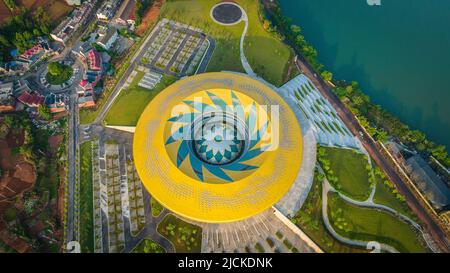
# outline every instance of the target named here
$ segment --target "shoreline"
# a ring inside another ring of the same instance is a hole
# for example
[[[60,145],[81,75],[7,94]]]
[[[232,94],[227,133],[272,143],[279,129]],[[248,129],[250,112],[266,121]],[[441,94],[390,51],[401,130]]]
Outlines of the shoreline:
[[[341,101],[352,99],[348,97],[343,98],[335,91],[340,88],[345,88],[352,83],[344,81],[332,79],[332,72],[326,71],[323,64],[320,63],[317,58],[317,51],[304,38],[304,43],[312,53],[311,56],[305,56],[291,38],[290,36],[300,35],[305,38],[301,32],[293,33],[292,29],[287,28],[295,25],[284,13],[279,1],[262,0],[263,10],[264,14],[271,23],[276,26],[276,31],[284,37],[283,42],[291,48],[302,61],[307,63],[317,77],[315,78],[330,88],[332,92],[340,97]],[[369,95],[359,89],[358,85],[356,92],[367,97],[366,103],[368,107],[380,109],[378,114],[383,116],[383,118],[396,121],[403,131],[402,132],[403,135],[393,133],[388,131],[379,124],[375,127],[371,122],[371,117],[367,114],[355,113],[354,109],[350,109],[353,114],[359,118],[365,118],[369,126],[364,126],[368,131],[373,130],[386,134],[395,138],[397,142],[402,142],[402,138],[406,135],[417,135],[419,140],[415,144],[409,143],[403,143],[412,148],[428,160],[431,156],[440,158],[436,159],[448,170],[450,166],[450,158],[448,155],[450,148],[446,145],[428,139],[425,133],[420,129],[414,129],[404,122],[398,117],[390,112],[380,105],[371,101]],[[375,133],[374,138],[381,141]],[[350,108],[348,103],[344,102],[347,107]],[[284,29],[280,24],[285,24]],[[328,79],[323,79],[325,74]],[[440,156],[435,156],[438,152]]]

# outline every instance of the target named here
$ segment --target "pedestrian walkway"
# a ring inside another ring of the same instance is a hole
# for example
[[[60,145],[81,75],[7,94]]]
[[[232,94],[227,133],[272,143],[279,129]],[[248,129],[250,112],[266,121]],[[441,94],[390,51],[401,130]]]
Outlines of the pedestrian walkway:
[[[348,129],[339,117],[334,109],[328,101],[322,97],[320,93],[317,89],[305,75],[301,74],[285,84],[280,88],[289,94],[291,100],[295,101],[298,108],[300,108],[304,115],[310,122],[317,140],[321,144],[327,146],[345,147],[358,149],[361,150],[361,145],[357,139]]]

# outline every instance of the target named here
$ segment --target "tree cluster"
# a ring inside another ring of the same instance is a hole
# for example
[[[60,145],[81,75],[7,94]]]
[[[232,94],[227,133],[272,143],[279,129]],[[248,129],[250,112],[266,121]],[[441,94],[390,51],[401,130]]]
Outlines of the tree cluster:
[[[371,102],[370,98],[362,92],[357,82],[339,82],[334,91],[340,98],[358,118],[360,122],[370,135],[377,140],[383,142],[387,140],[389,136],[393,137],[398,141],[412,148],[426,156],[432,155],[448,168],[450,165],[450,159],[444,145],[439,145],[427,139],[424,133],[418,130],[414,130],[402,122],[396,117],[379,106]]]
[[[135,18],[136,25],[142,24],[141,23],[143,18],[147,10],[153,5],[154,1],[155,0],[143,0],[141,1],[136,1]]]
[[[20,53],[23,52],[34,45],[36,37],[49,35],[52,24],[52,22],[50,17],[42,7],[39,7],[34,11],[21,7],[15,9],[18,11],[17,15],[12,15],[0,29],[0,61],[10,59],[9,52],[16,47]]]

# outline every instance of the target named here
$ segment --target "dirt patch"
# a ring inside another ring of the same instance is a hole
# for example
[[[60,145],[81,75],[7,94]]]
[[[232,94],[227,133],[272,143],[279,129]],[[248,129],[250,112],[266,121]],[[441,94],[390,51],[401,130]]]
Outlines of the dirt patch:
[[[0,178],[0,201],[2,204],[0,207],[0,214],[6,209],[12,205],[11,201],[16,197],[21,195],[32,187],[37,179],[37,175],[35,167],[33,163],[29,162],[20,154],[16,154],[13,150],[21,146],[24,142],[24,131],[21,129],[9,129],[5,138],[0,139],[0,167],[2,171],[2,175]],[[5,129],[4,124],[1,128]]]
[[[9,18],[11,16],[11,12],[8,7],[4,4],[3,0],[0,0],[0,24],[4,23],[8,17]]]
[[[65,209],[64,203],[65,205],[64,197],[65,193],[64,188],[64,183],[60,183],[59,187],[58,188],[58,192],[57,196],[58,196],[56,212],[57,214],[57,219],[58,219],[60,223],[62,223],[64,218],[64,207]],[[52,209],[54,209],[53,207]]]
[[[50,136],[48,140],[49,146],[49,148],[53,151],[57,148],[64,139],[64,136],[62,135],[57,135],[53,136]]]
[[[51,19],[55,21],[59,21],[62,17],[66,15],[74,9],[70,6],[63,0],[15,0],[17,7],[25,7],[31,10],[35,10],[39,7],[43,7],[43,8],[51,18]],[[0,0],[0,24],[6,21],[12,14],[11,12],[4,3],[3,0]],[[17,14],[17,10],[15,10],[14,13]]]
[[[136,28],[135,33],[140,36],[142,36],[151,26],[155,21],[159,15],[160,11],[161,8],[164,3],[165,0],[158,0],[160,1],[155,1],[152,6],[146,13],[143,18],[141,24]]]
[[[17,251],[17,252],[22,253],[28,252],[32,250],[31,246],[24,240],[8,232],[6,228],[6,224],[0,219],[0,240],[1,240],[8,245]]]
[[[55,121],[60,119],[68,115],[67,111],[62,111],[64,112],[61,112],[54,114],[52,120]]]

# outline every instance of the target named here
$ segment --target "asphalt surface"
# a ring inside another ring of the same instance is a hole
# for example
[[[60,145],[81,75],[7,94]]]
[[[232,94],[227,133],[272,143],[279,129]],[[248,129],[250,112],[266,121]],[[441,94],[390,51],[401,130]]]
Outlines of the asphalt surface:
[[[354,135],[358,137],[364,147],[373,159],[395,185],[399,192],[405,196],[407,203],[423,224],[425,231],[429,233],[442,252],[450,252],[450,246],[444,229],[440,225],[440,221],[434,217],[430,211],[426,208],[426,204],[423,204],[419,196],[408,186],[408,182],[404,181],[393,165],[383,154],[378,146],[366,132],[359,123],[356,118],[333,92],[327,84],[320,77],[316,75],[314,71],[306,60],[300,55],[298,55],[297,64],[302,72],[311,79],[320,92],[332,105],[336,110],[339,116]]]
[[[74,203],[75,189],[75,183],[77,183],[76,174],[76,166],[77,150],[78,140],[77,142],[78,133],[77,126],[78,122],[77,118],[77,114],[76,94],[70,96],[69,103],[69,109],[70,113],[69,118],[69,130],[68,153],[68,160],[69,164],[68,177],[68,193],[67,220],[67,242],[73,241],[78,239],[75,233],[75,226],[74,222],[75,218],[75,207]]]

